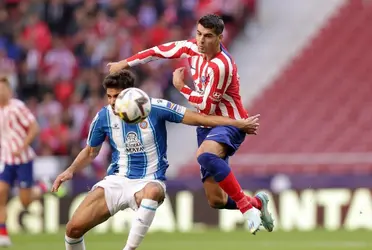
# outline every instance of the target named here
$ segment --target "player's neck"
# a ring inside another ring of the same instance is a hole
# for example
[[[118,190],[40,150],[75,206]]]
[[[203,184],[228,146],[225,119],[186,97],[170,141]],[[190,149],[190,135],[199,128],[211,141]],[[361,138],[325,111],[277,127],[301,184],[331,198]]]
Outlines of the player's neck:
[[[221,51],[221,50],[219,46],[218,49],[216,49],[213,53],[203,54],[205,55],[205,59],[208,61],[212,60],[212,59],[218,55]]]

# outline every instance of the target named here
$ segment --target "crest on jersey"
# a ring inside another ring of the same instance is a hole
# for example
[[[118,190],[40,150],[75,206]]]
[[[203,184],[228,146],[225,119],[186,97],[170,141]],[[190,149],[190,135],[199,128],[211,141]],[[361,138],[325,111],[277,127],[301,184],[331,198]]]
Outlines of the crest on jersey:
[[[143,121],[139,123],[140,128],[142,129],[146,129],[148,126],[148,122],[147,121]]]
[[[206,77],[205,76],[201,76],[201,82],[204,84],[206,81]]]
[[[214,92],[211,97],[211,98],[213,101],[217,101],[217,102],[221,101],[222,97],[222,94],[217,92]]]
[[[126,151],[129,154],[144,152],[144,147],[138,137],[137,133],[130,131],[132,132],[128,132],[125,139]]]

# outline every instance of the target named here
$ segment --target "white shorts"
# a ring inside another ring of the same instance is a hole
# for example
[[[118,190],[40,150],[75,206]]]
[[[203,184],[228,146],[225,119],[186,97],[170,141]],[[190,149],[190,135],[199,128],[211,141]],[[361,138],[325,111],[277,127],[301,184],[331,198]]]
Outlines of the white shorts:
[[[133,179],[129,179],[122,176],[111,175],[104,178],[104,179],[97,183],[92,187],[92,191],[98,187],[102,187],[104,190],[106,203],[111,215],[115,214],[120,210],[124,210],[129,207],[135,211],[138,209],[136,202],[134,197],[135,193],[141,190],[149,183],[157,183],[161,185],[165,194],[166,190],[166,186],[165,183],[159,180]]]

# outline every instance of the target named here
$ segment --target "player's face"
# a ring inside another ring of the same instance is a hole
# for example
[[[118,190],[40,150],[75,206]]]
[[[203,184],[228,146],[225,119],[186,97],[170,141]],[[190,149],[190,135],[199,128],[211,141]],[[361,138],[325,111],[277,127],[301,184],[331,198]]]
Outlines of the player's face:
[[[113,112],[115,109],[115,103],[116,99],[120,93],[123,89],[109,88],[108,87],[106,91],[109,105],[111,105]]]
[[[0,81],[0,104],[6,104],[9,100],[11,97],[11,91],[8,85],[4,82]]]
[[[198,49],[199,52],[205,54],[212,54],[217,52],[215,51],[218,51],[222,38],[222,34],[220,35],[216,35],[212,29],[204,28],[201,24],[197,24],[196,38]]]

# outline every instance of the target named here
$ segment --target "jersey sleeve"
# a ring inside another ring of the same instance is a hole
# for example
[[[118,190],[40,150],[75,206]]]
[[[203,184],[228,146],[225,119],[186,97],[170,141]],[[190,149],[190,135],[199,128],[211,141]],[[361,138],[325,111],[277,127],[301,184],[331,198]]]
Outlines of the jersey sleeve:
[[[15,100],[15,106],[17,110],[15,113],[17,117],[17,119],[22,125],[23,126],[27,128],[36,120],[33,114],[32,113],[23,102],[19,100]]]
[[[144,64],[151,61],[163,58],[168,59],[181,58],[185,58],[194,56],[198,54],[196,42],[193,40],[185,40],[179,41],[171,42],[161,45],[156,46],[146,50],[142,51],[131,57],[127,58],[127,62],[131,68],[132,67],[140,64]]]
[[[205,81],[205,89],[204,94],[200,94],[192,89],[185,85],[180,91],[189,102],[198,109],[202,111],[206,114],[213,114],[217,105],[221,100],[228,86],[231,81],[231,77],[229,74],[229,70],[225,67],[221,67],[216,64],[212,64],[208,69],[208,75]]]
[[[106,135],[105,131],[104,130],[104,124],[105,120],[104,119],[105,115],[105,111],[101,109],[101,111],[97,113],[95,117],[94,117],[90,126],[87,142],[87,145],[91,147],[95,147],[99,146],[105,141]]]
[[[186,107],[179,105],[163,99],[157,99],[153,98],[152,101],[152,109],[156,110],[157,114],[160,118],[170,122],[179,123],[181,123],[185,114],[186,110]]]

